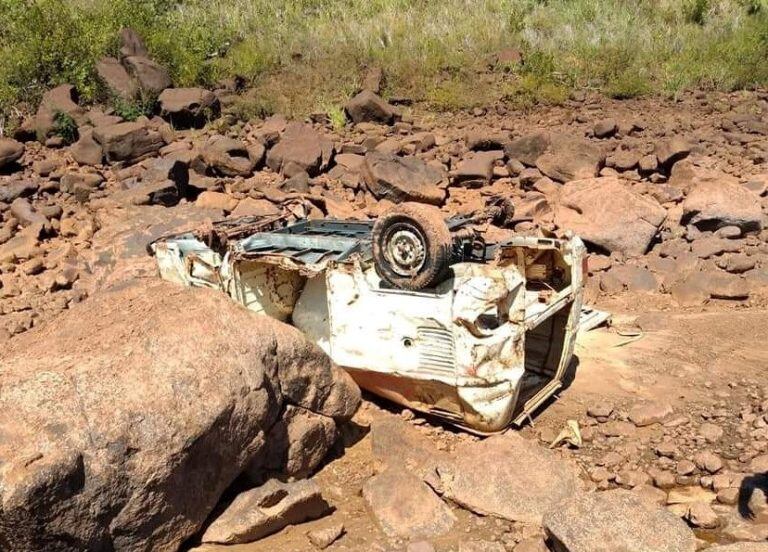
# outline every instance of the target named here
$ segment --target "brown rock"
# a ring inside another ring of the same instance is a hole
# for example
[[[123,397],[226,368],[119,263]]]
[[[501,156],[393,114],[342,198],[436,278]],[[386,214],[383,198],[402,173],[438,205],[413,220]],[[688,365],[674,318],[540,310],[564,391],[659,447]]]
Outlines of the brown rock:
[[[641,157],[638,162],[638,167],[641,171],[646,173],[655,171],[658,166],[658,160],[656,155],[652,154]]]
[[[456,449],[453,461],[448,461],[439,468],[444,495],[451,500],[477,513],[528,523],[539,523],[545,512],[578,491],[580,486],[576,473],[572,466],[559,458],[551,451],[514,433],[508,433],[501,436],[493,436],[479,443],[470,443]],[[537,470],[520,470],[519,466],[537,466]],[[495,466],[492,471],[487,466]]]
[[[349,117],[354,123],[369,122],[379,122],[387,124],[391,124],[397,115],[397,110],[380,97],[373,90],[365,89],[348,101],[345,106],[345,110]]]
[[[682,138],[676,137],[671,139],[662,141],[657,143],[655,149],[655,154],[659,164],[663,166],[667,169],[671,168],[676,162],[686,157],[691,152],[690,144]]]
[[[88,165],[93,166],[102,164],[103,152],[101,145],[94,140],[93,133],[93,129],[87,128],[79,130],[79,139],[69,149],[70,153],[76,162],[81,165]]]
[[[317,414],[305,409],[288,405],[281,419],[272,428],[267,438],[267,457],[265,466],[293,477],[300,478],[308,477],[320,464],[336,440],[337,436],[336,424],[331,418]]]
[[[505,133],[492,131],[488,129],[477,129],[467,132],[466,139],[467,146],[471,151],[476,151],[503,150],[510,142],[509,135]]]
[[[238,203],[235,209],[231,213],[233,217],[250,216],[257,216],[276,215],[280,213],[280,209],[274,204],[268,200],[262,199],[245,198]]]
[[[367,185],[372,194],[379,199],[386,199],[396,203],[411,201],[440,205],[445,199],[445,190],[438,186],[446,179],[445,173],[417,158],[409,157],[399,157],[394,155],[377,152],[371,152],[365,155],[365,163],[363,167],[363,174]]]
[[[311,530],[307,534],[309,541],[317,548],[321,550],[326,548],[343,536],[345,529],[344,525],[340,522],[325,527]]]
[[[288,177],[292,176],[301,171],[307,172],[310,176],[314,176],[328,167],[333,157],[334,147],[331,141],[317,133],[311,126],[296,122],[290,122],[287,126],[280,140],[267,154],[267,165],[276,172],[280,172]]]
[[[166,88],[158,97],[162,117],[169,121],[175,128],[185,128],[200,127],[218,116],[220,112],[220,101],[213,92],[200,88]]]
[[[264,148],[260,144],[252,151],[243,143],[237,140],[223,136],[217,135],[209,139],[202,147],[200,151],[200,156],[203,162],[210,172],[215,175],[234,176],[250,176],[259,161],[263,158]]]
[[[611,166],[620,171],[627,171],[637,167],[640,159],[639,155],[635,152],[627,150],[619,150],[610,157],[610,163],[606,159],[606,165]]]
[[[551,138],[548,132],[543,131],[539,131],[514,140],[504,146],[505,153],[508,158],[516,160],[530,167],[535,166],[538,158],[546,152],[551,143]]]
[[[20,232],[18,232],[11,238],[0,246],[0,263],[11,262],[15,262],[19,260],[28,259],[40,254],[39,243],[39,238],[42,228],[39,224],[27,228]]]
[[[425,478],[434,473],[438,464],[444,459],[445,454],[439,451],[431,440],[411,425],[401,419],[393,417],[375,419],[371,425],[371,449],[377,464],[382,469],[388,466],[401,466],[420,477]]]
[[[600,149],[585,141],[562,137],[553,138],[547,152],[537,158],[536,165],[543,174],[559,182],[567,182],[575,180],[587,179],[597,176],[601,164],[603,160],[603,155]]]
[[[690,505],[685,519],[694,527],[705,529],[715,529],[720,525],[720,521],[716,513],[709,504],[697,502]]]
[[[637,194],[621,184],[616,178],[606,177],[569,182],[562,187],[555,213],[555,222],[561,228],[572,230],[584,239],[611,252],[619,252],[628,256],[635,256],[644,254],[666,215],[666,211],[654,201]]]
[[[745,231],[759,230],[762,226],[762,211],[759,203],[753,194],[738,183],[736,179],[724,175],[721,181],[703,180],[696,183],[682,204],[684,212],[684,224],[690,223],[707,230],[720,228],[726,226],[736,226]]]
[[[322,497],[320,489],[316,482],[307,480],[284,483],[271,479],[260,487],[239,494],[223,513],[210,524],[201,537],[202,543],[235,544],[253,542],[281,530],[285,527],[321,517],[329,512],[330,507]]]
[[[382,473],[368,480],[363,487],[363,497],[383,531],[389,536],[409,539],[438,537],[448,532],[453,527],[456,518],[451,511],[422,480],[400,467],[389,467]]]
[[[717,455],[709,451],[703,451],[696,454],[693,459],[694,462],[700,470],[704,471],[710,474],[714,474],[721,470],[724,466],[723,460]]]
[[[643,427],[654,424],[661,423],[673,414],[674,410],[670,404],[666,403],[645,403],[636,405],[629,411],[629,419],[638,427]]]
[[[145,93],[152,95],[157,95],[167,88],[172,87],[172,81],[167,70],[157,63],[145,56],[139,55],[124,57],[123,64],[129,73],[138,83],[141,90]]]
[[[120,97],[126,100],[133,100],[138,96],[139,90],[138,83],[130,76],[128,72],[119,61],[120,60],[110,57],[105,57],[96,62],[96,72],[100,79],[113,95]]]
[[[37,137],[42,143],[52,135],[55,129],[57,114],[62,113],[71,117],[78,126],[85,122],[85,110],[77,104],[78,98],[74,86],[64,84],[48,91],[44,94],[36,115],[34,124]]]
[[[692,531],[678,518],[664,509],[649,503],[630,491],[615,490],[600,493],[574,494],[551,509],[544,517],[544,527],[557,551],[578,552],[615,552],[619,550],[653,552],[696,552],[696,539]]]
[[[610,137],[614,135],[618,129],[617,123],[615,119],[608,118],[599,121],[594,124],[593,129],[594,136],[598,138],[606,138]]]
[[[458,166],[453,181],[454,185],[472,188],[481,187],[490,182],[493,174],[493,168],[496,155],[490,152],[482,152],[470,156],[461,161]]]
[[[43,215],[35,210],[27,199],[23,198],[17,198],[10,205],[10,214],[17,219],[21,225],[25,227],[35,225],[48,226],[48,219]]]
[[[203,191],[198,197],[195,203],[198,207],[208,209],[218,209],[227,212],[233,211],[238,205],[238,200],[235,198],[225,193],[210,191]]]
[[[197,288],[189,289],[150,279],[134,279],[65,311],[52,326],[35,327],[0,349],[2,372],[0,423],[3,433],[12,433],[19,438],[2,442],[0,453],[9,472],[3,473],[0,527],[8,527],[13,519],[13,537],[0,528],[0,537],[9,551],[67,549],[76,541],[79,548],[98,549],[108,542],[116,549],[175,550],[200,529],[223,493],[248,464],[265,451],[265,433],[279,417],[281,404],[291,404],[317,412],[335,410],[348,380],[336,380],[328,357],[293,328],[243,309],[219,292]],[[56,431],[40,430],[55,423]]]
[[[93,129],[93,138],[101,147],[108,161],[134,161],[157,152],[165,144],[160,133],[147,125],[139,122],[125,122]]]
[[[23,144],[11,138],[0,137],[0,169],[13,163],[19,160],[22,156],[24,154],[25,148]]]

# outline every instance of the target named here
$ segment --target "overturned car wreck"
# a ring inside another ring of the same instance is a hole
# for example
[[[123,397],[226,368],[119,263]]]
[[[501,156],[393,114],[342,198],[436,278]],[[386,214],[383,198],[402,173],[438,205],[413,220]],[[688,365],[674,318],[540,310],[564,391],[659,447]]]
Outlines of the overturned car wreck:
[[[520,424],[561,387],[571,361],[581,311],[585,250],[580,238],[513,237],[500,243],[487,243],[470,218],[456,217],[445,220],[435,208],[418,204],[402,204],[372,222],[348,220],[301,220],[290,224],[285,217],[250,217],[214,223],[196,231],[163,237],[150,245],[163,278],[190,286],[218,288],[249,309],[292,323],[323,349],[338,365],[347,369],[362,388],[397,402],[479,432],[497,432],[512,423]]]

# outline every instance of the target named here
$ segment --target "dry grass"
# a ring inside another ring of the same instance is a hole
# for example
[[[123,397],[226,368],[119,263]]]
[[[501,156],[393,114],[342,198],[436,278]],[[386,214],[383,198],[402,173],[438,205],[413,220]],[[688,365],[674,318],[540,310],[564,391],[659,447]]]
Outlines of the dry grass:
[[[0,111],[26,99],[35,100],[45,88],[63,82],[73,82],[87,99],[97,99],[102,92],[93,74],[93,63],[99,56],[116,53],[116,32],[124,25],[134,26],[145,36],[153,55],[169,67],[178,85],[211,84],[221,77],[239,73],[257,88],[254,110],[277,110],[294,113],[336,109],[357,84],[364,67],[376,64],[385,70],[388,92],[409,95],[441,109],[458,109],[501,98],[520,103],[561,101],[574,87],[591,87],[616,97],[629,97],[654,92],[671,93],[693,87],[732,89],[768,84],[768,0],[414,0],[0,0]],[[520,48],[526,55],[526,65],[510,69],[488,65],[493,53],[504,47]]]

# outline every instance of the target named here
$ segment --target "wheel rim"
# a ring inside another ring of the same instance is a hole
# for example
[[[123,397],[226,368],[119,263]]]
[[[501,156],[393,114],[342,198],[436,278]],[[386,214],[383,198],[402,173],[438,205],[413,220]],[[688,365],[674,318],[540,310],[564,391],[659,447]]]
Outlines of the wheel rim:
[[[386,237],[384,250],[385,256],[395,274],[405,277],[412,277],[418,274],[426,260],[426,246],[424,237],[418,229],[410,225],[402,224],[392,228]]]

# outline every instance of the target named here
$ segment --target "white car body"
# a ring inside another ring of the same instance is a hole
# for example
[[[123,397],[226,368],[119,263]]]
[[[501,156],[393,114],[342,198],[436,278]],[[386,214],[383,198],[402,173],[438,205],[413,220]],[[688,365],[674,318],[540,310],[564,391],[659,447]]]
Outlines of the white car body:
[[[584,245],[576,236],[565,240],[519,236],[494,247],[486,262],[460,262],[452,265],[452,275],[432,290],[410,291],[390,287],[378,277],[371,259],[355,240],[364,241],[364,228],[351,221],[331,221],[338,225],[350,224],[354,238],[336,237],[287,235],[271,229],[229,241],[224,249],[214,250],[192,233],[163,238],[151,244],[162,277],[185,285],[210,287],[221,290],[249,309],[294,324],[327,353],[335,363],[349,371],[362,388],[419,411],[429,413],[480,433],[500,431],[512,423],[520,424],[561,387],[572,360],[582,306]],[[285,240],[309,244],[305,250],[285,252]],[[336,246],[335,253],[321,253]]]

